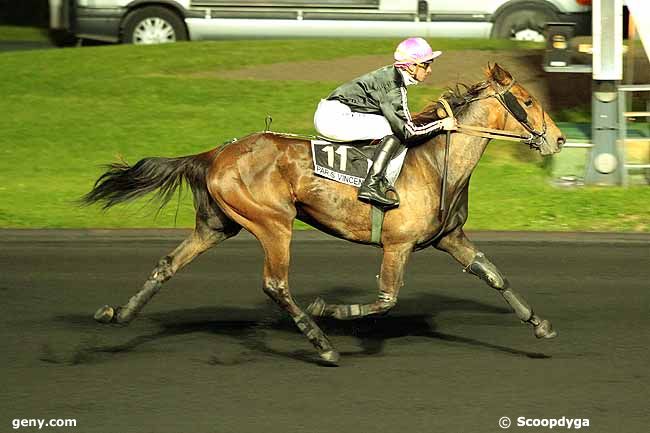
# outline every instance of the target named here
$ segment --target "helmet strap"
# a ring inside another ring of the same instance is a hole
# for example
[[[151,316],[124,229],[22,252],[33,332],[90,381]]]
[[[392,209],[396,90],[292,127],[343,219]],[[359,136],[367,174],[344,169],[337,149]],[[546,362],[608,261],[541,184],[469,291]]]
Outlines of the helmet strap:
[[[405,70],[409,75],[415,79],[418,67],[418,65],[414,63],[411,63]]]

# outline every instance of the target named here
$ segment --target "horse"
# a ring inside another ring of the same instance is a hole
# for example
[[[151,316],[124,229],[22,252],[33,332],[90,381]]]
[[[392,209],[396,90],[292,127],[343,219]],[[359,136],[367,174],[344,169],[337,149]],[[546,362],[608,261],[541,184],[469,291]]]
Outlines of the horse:
[[[123,305],[99,307],[93,318],[101,323],[128,324],[172,276],[202,253],[245,229],[257,238],[264,252],[263,291],[288,314],[318,352],[320,363],[338,366],[340,355],[313,318],[326,317],[347,320],[387,314],[396,304],[406,265],[412,253],[430,246],[449,254],[468,272],[483,280],[500,294],[522,322],[531,326],[536,338],[554,338],[557,334],[550,322],[540,318],[500,271],[468,238],[463,230],[467,217],[469,180],[490,140],[495,137],[516,137],[544,156],[560,152],[565,139],[558,127],[536,99],[500,65],[488,65],[484,70],[486,79],[473,85],[449,90],[445,97],[460,127],[445,144],[444,133],[408,149],[401,173],[395,185],[401,196],[401,206],[386,212],[379,242],[371,240],[370,204],[358,201],[356,187],[327,180],[314,174],[309,140],[303,137],[266,131],[255,133],[200,154],[171,158],[144,158],[131,167],[124,161],[111,164],[82,199],[83,204],[103,203],[104,209],[155,191],[164,206],[178,188],[187,182],[192,190],[196,214],[194,230],[178,247],[160,259],[141,289]],[[288,280],[293,222],[296,218],[326,233],[353,242],[383,248],[376,301],[368,304],[329,304],[319,297],[305,309],[298,305],[292,296]],[[434,103],[412,117],[415,122],[425,122],[435,115]],[[440,197],[447,197],[446,212],[439,212],[444,202]]]

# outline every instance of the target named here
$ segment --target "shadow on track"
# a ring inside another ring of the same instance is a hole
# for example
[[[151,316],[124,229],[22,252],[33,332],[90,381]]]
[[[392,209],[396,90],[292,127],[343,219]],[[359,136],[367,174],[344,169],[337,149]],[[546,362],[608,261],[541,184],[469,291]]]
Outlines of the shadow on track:
[[[146,343],[176,336],[197,333],[222,335],[237,340],[245,350],[243,355],[232,359],[223,359],[215,355],[206,362],[212,365],[237,365],[258,360],[260,355],[287,358],[303,362],[320,363],[310,350],[283,351],[270,347],[266,342],[274,340],[267,333],[299,334],[293,322],[279,311],[271,302],[251,308],[237,308],[205,307],[147,314],[139,319],[155,326],[156,331],[136,336],[118,344],[101,344],[94,338],[84,338],[65,363],[75,365],[107,361],[116,355],[130,353]],[[361,350],[341,353],[347,357],[359,357],[382,354],[387,340],[409,337],[423,337],[435,340],[462,345],[472,349],[496,351],[509,355],[537,359],[546,359],[551,357],[542,353],[530,352],[493,344],[467,337],[438,332],[435,317],[444,312],[457,311],[501,315],[512,314],[509,309],[464,299],[434,294],[420,294],[416,296],[403,298],[398,311],[384,317],[344,321],[329,319],[318,320],[324,331],[330,335],[353,336],[358,340]],[[96,324],[89,315],[75,315],[56,316],[57,321],[70,331],[86,332]],[[367,294],[345,288],[334,288],[322,294],[329,300],[340,301],[351,296]],[[60,359],[53,356],[51,347],[44,347],[40,359],[46,362],[61,363]],[[128,329],[119,325],[112,325],[111,329]]]

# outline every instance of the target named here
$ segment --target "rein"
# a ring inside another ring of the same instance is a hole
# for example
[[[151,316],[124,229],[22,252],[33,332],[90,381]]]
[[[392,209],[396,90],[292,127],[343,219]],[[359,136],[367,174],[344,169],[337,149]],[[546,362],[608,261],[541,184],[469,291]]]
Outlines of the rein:
[[[464,125],[458,125],[457,132],[466,135],[475,136],[492,139],[500,139],[508,141],[527,142],[532,137],[508,131],[498,130],[488,128]]]

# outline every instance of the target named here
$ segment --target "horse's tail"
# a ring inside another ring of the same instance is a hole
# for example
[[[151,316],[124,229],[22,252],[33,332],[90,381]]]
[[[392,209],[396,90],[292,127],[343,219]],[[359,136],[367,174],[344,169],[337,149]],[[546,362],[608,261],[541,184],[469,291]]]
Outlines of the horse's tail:
[[[170,200],[177,189],[185,182],[190,186],[194,197],[194,205],[196,209],[208,208],[211,200],[207,187],[206,179],[209,168],[216,154],[216,149],[202,154],[183,157],[171,158],[154,157],[142,159],[132,166],[125,162],[114,163],[107,166],[108,170],[97,179],[92,190],[82,197],[80,201],[84,206],[103,201],[103,209],[135,199],[154,191],[158,191],[155,197],[160,200],[160,208],[164,207]]]

